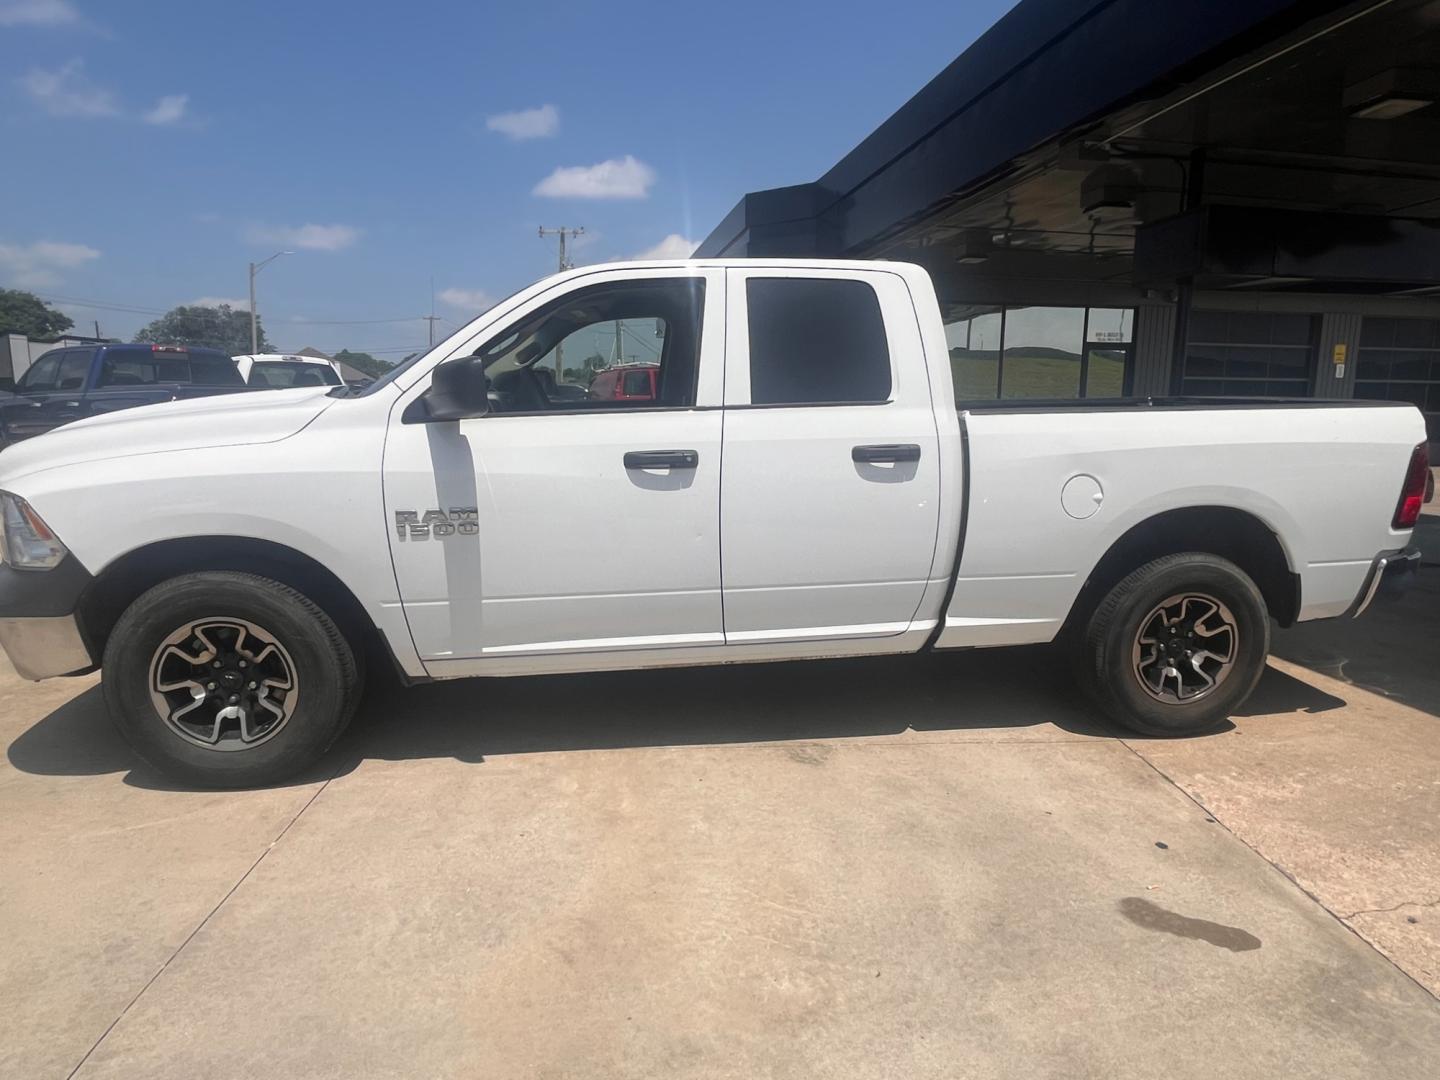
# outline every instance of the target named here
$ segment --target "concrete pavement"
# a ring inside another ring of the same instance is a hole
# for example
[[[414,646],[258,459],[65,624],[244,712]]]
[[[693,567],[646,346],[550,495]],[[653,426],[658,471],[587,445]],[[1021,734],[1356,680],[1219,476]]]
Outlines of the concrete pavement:
[[[1431,1077],[1440,1054],[1440,779],[1440,690],[1433,663],[1440,570],[1426,570],[1413,596],[1358,623],[1309,626],[1277,635],[1273,667],[1232,731],[1189,741],[1120,739],[1077,705],[1049,650],[452,684],[379,694],[315,776],[270,792],[183,792],[139,768],[107,723],[94,678],[30,686],[0,669],[0,1076],[7,1077],[730,1077],[1271,1077]]]

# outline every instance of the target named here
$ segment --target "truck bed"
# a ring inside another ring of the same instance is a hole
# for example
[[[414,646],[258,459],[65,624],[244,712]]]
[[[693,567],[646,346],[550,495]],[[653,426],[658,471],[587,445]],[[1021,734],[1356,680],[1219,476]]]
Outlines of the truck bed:
[[[1194,527],[1223,514],[1243,515],[1261,525],[1284,554],[1285,572],[1298,578],[1299,603],[1280,619],[1299,621],[1341,615],[1352,605],[1378,552],[1403,546],[1406,535],[1389,528],[1410,454],[1426,436],[1420,414],[1407,405],[1386,402],[1166,397],[1126,401],[964,402],[957,405],[966,449],[962,482],[966,490],[956,578],[935,643],[939,647],[1034,643],[1053,640],[1100,559],[1133,530]]]

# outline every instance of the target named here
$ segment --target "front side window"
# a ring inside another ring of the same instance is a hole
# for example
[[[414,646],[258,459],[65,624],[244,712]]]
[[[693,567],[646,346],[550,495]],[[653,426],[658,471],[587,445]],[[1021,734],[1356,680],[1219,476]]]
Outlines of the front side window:
[[[39,392],[50,391],[54,389],[57,371],[63,352],[53,352],[42,355],[22,376],[18,385],[22,391]]]
[[[581,289],[561,297],[496,335],[473,354],[481,359],[489,383],[493,413],[526,413],[621,408],[663,407],[682,408],[694,405],[704,293],[703,279],[687,278],[617,282]],[[643,387],[632,396],[632,374],[644,378]]]
[[[750,349],[751,404],[790,405],[887,402],[891,395],[892,379],[887,339],[878,297],[869,284],[851,279],[751,278],[746,282]]]
[[[83,390],[88,376],[92,354],[90,350],[73,350],[64,354],[57,371],[56,380],[56,390],[62,392],[78,392]]]

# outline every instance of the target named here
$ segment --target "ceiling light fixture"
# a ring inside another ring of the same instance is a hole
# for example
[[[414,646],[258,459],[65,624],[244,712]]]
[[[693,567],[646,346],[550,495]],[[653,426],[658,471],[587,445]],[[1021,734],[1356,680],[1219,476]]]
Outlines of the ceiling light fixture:
[[[1353,119],[1389,120],[1404,116],[1430,106],[1440,99],[1440,71],[1418,68],[1389,68],[1346,87],[1342,104]]]

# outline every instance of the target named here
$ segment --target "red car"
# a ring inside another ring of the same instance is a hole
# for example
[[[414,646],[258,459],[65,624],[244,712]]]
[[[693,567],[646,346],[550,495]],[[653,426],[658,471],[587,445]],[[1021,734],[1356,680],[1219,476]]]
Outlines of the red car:
[[[596,374],[589,387],[590,399],[625,401],[654,401],[658,399],[659,365],[619,365]]]

